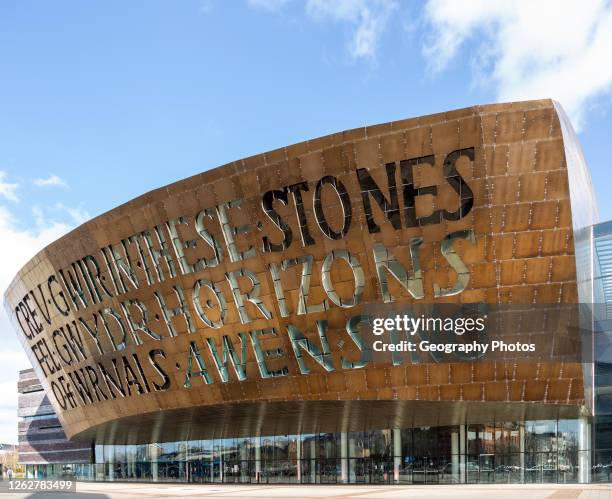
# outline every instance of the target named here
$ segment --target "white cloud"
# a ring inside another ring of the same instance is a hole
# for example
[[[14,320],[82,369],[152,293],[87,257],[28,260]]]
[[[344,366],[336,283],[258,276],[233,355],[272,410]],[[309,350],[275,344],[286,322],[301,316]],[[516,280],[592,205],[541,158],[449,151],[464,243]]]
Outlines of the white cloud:
[[[346,22],[354,26],[354,30],[348,43],[348,52],[354,58],[373,58],[377,51],[380,39],[394,10],[398,7],[398,3],[394,0],[307,0],[306,12],[314,18],[319,20],[328,18],[337,21]]]
[[[18,196],[17,198],[16,191],[20,184],[6,182],[5,179],[7,175],[5,171],[0,170],[0,197],[4,197],[11,201],[18,201]]]
[[[37,230],[20,230],[14,223],[14,217],[5,207],[0,205],[0,262],[0,289],[2,295],[19,269],[42,248],[70,230],[73,226],[63,223],[55,222],[45,223],[40,211],[41,225]],[[4,306],[0,309],[0,442],[16,443],[17,415],[17,409],[16,386],[18,374],[18,370],[30,367],[29,363],[5,312]]]
[[[67,211],[76,225],[80,225],[84,223],[90,219],[91,215],[85,210],[81,208],[74,208],[66,207]]]
[[[53,186],[64,187],[68,187],[68,185],[63,179],[56,175],[53,174],[46,178],[37,178],[33,179],[33,183],[37,186],[42,187]]]
[[[0,392],[2,399],[0,402],[0,443],[17,443],[17,382],[19,370],[31,367],[25,354],[15,338],[14,343],[14,348],[4,349],[0,351],[0,371],[2,375],[0,382]]]
[[[64,225],[64,223],[56,221],[70,219],[68,225],[78,226],[86,222],[91,219],[90,213],[81,207],[71,207],[57,201],[55,204],[43,208],[40,205],[36,204],[31,207],[31,211],[34,218],[35,226],[39,229],[43,229],[57,224]]]
[[[61,212],[66,212],[70,217],[72,221],[75,225],[80,225],[84,223],[90,219],[91,215],[84,209],[80,207],[71,207],[67,206],[62,203],[55,203],[55,209]]]
[[[561,102],[577,130],[583,126],[586,112],[595,99],[606,96],[612,88],[612,66],[609,62],[612,45],[612,3],[602,0],[543,2],[528,0],[509,0],[505,2],[493,2],[486,0],[471,0],[459,2],[452,0],[428,0],[425,9],[425,20],[433,28],[423,49],[423,53],[433,71],[443,71],[467,41],[474,42],[472,57],[477,67],[474,76],[476,83],[494,86],[498,100],[505,101],[546,98],[551,97]]]
[[[248,4],[253,7],[258,8],[262,8],[266,10],[272,11],[276,11],[285,6],[290,0],[248,0]]]
[[[45,219],[44,213],[40,206],[36,205],[34,205],[31,209],[32,213],[33,213],[36,226],[40,228],[44,226],[46,220]]]
[[[398,0],[306,0],[306,13],[312,18],[318,21],[324,21],[328,20],[346,23],[352,27],[350,37],[347,43],[347,50],[351,57],[355,59],[375,57],[381,37],[385,30],[392,13],[398,8]],[[290,0],[247,0],[250,6],[276,12],[288,4]]]

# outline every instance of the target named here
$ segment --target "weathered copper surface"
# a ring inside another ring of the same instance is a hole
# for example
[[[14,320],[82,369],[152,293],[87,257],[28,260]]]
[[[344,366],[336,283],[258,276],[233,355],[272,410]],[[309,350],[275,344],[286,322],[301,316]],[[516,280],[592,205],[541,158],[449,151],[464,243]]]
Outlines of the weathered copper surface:
[[[570,199],[563,141],[556,111],[549,100],[475,107],[346,131],[240,160],[145,194],[81,226],[43,250],[21,270],[5,294],[6,305],[25,348],[56,409],[68,435],[107,441],[146,441],[249,432],[278,427],[320,431],[337,430],[339,422],[382,420],[380,408],[401,413],[404,424],[435,410],[480,413],[485,419],[505,405],[511,413],[543,411],[575,413],[584,398],[581,364],[573,362],[517,364],[489,362],[392,366],[391,362],[376,362],[359,369],[344,368],[341,359],[356,361],[361,353],[344,329],[348,318],[359,314],[364,304],[383,301],[373,253],[374,244],[380,243],[411,273],[410,245],[417,236],[424,239],[419,248],[423,297],[415,297],[387,274],[390,294],[399,302],[568,303],[578,302]],[[453,248],[470,271],[467,287],[456,295],[435,297],[433,289],[453,289],[459,277],[440,252],[444,236],[462,230],[473,230],[475,240],[457,239]],[[326,318],[330,355],[319,363],[298,347],[309,374],[298,363],[288,332],[289,323],[322,350],[315,321]],[[224,375],[215,365],[213,349],[223,361],[222,336],[227,335],[237,355],[242,353],[239,333],[245,333],[246,363],[243,381],[229,358]],[[364,277],[362,296],[354,297],[358,270],[352,270],[341,250],[358,260]],[[312,272],[302,307],[309,312],[298,315],[302,273]],[[381,208],[382,199],[366,188],[369,176],[387,201],[385,214]],[[206,366],[207,376],[198,375],[199,365],[189,343],[193,342]],[[322,268],[326,259],[331,266],[329,289],[323,289]],[[281,265],[281,261],[312,255],[311,269],[302,261]],[[226,306],[225,314],[211,289],[214,285]],[[283,294],[275,292],[274,263]],[[259,364],[255,354],[256,341],[262,353]],[[273,328],[277,335],[253,332]],[[100,348],[85,325],[99,338]],[[240,288],[232,294],[232,279]],[[190,358],[192,377],[186,379]],[[93,370],[100,388],[94,389]]]

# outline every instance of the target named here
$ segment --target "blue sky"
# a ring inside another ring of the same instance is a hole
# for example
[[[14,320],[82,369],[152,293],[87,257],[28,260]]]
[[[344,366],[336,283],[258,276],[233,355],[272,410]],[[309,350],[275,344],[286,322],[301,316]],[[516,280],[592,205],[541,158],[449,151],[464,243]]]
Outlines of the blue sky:
[[[81,222],[151,189],[235,159],[335,131],[495,101],[553,97],[561,101],[578,129],[599,198],[602,219],[612,219],[608,146],[612,143],[611,90],[612,5],[600,0],[549,4],[515,0],[501,2],[437,0],[420,2],[385,0],[180,0],[111,0],[34,2],[29,0],[3,0],[0,4],[0,238],[3,242],[0,287],[5,288],[20,265],[42,246]],[[4,317],[0,317],[0,391],[5,401],[0,404],[0,440],[15,441],[14,371],[28,365]]]
[[[31,2],[4,2],[0,35],[0,95],[4,96],[0,121],[0,165],[19,186],[24,202],[10,206],[24,224],[36,222],[30,206],[35,203],[48,212],[46,216],[70,222],[69,214],[48,207],[58,201],[95,215],[152,188],[241,157],[338,130],[494,100],[494,93],[456,86],[457,81],[469,82],[470,70],[457,63],[451,70],[453,77],[428,77],[419,47],[419,32],[407,29],[413,17],[408,9],[389,23],[380,37],[380,50],[370,57],[353,58],[345,47],[355,26],[330,19],[316,20],[304,12],[303,4],[292,2],[273,11],[239,2],[149,1],[144,2],[40,3],[34,13]],[[71,189],[36,189],[29,177],[46,178],[52,173],[66,180]]]

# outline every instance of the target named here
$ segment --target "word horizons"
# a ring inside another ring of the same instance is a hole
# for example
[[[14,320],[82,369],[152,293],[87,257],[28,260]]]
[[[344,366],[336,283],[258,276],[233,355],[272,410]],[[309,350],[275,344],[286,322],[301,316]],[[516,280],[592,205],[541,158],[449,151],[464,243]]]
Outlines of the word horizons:
[[[54,273],[25,294],[14,309],[15,316],[44,375],[49,379],[54,394],[62,409],[112,398],[169,389],[171,380],[162,362],[167,357],[163,348],[151,348],[143,363],[139,353],[110,357],[109,355],[151,340],[157,341],[207,329],[222,329],[228,316],[228,302],[235,308],[241,324],[273,319],[275,309],[280,317],[326,312],[332,306],[351,308],[361,303],[367,280],[359,257],[347,250],[331,250],[316,270],[312,254],[269,263],[266,270],[276,302],[271,304],[260,297],[261,282],[258,274],[244,266],[224,273],[224,280],[207,280],[206,271],[227,263],[239,265],[258,256],[258,250],[245,240],[255,234],[250,226],[232,224],[232,216],[244,203],[237,199],[172,219],[101,248],[97,254],[89,254]],[[457,209],[436,209],[427,216],[417,217],[416,200],[421,195],[437,195],[437,186],[414,187],[413,170],[417,165],[436,165],[434,156],[418,157],[384,165],[387,179],[386,193],[364,167],[355,171],[368,233],[379,233],[383,222],[398,230],[462,219],[473,207],[473,192],[455,168],[459,157],[474,161],[474,147],[450,152],[443,161],[443,179],[458,196]],[[288,251],[298,235],[303,249],[316,243],[304,204],[312,185],[305,181],[263,193],[259,206],[275,232],[262,235],[259,250],[263,255]],[[326,240],[343,240],[352,225],[353,202],[345,185],[336,177],[327,174],[315,183],[312,195],[314,226]],[[213,337],[204,340],[221,382],[229,381],[228,364],[232,364],[238,380],[246,379],[245,365],[247,344],[251,344],[262,378],[288,375],[288,369],[268,370],[265,357],[271,355],[260,346],[262,336],[279,334],[275,327],[242,332],[233,340],[226,335],[221,338],[221,355]],[[369,268],[374,268],[383,303],[396,301],[389,288],[388,277],[392,276],[415,301],[425,297],[419,252],[424,239],[412,237],[409,246],[411,270],[406,269],[382,243],[373,243]],[[333,370],[324,319],[316,322],[320,349],[291,323],[286,328],[301,375],[311,372],[300,353],[305,352],[328,371]],[[441,254],[457,275],[455,285],[444,289],[434,283],[434,297],[452,296],[463,291],[469,282],[469,271],[452,246],[459,239],[475,242],[471,229],[449,233],[441,242]],[[184,386],[189,389],[193,376],[200,376],[207,385],[214,382],[198,343],[191,340]],[[332,267],[339,261],[348,266],[355,282],[351,294],[332,280]],[[285,297],[284,276],[294,270],[299,276],[299,297],[293,310]],[[341,216],[331,218],[322,205],[323,188],[336,195]],[[317,271],[326,297],[319,303],[310,303],[310,280]],[[346,332],[361,350],[364,344],[350,321],[360,320],[358,315],[347,320]],[[93,365],[81,366],[94,353],[85,343],[91,344],[100,357]],[[172,295],[165,296],[157,285],[172,280]],[[277,206],[293,207],[295,219],[289,220]],[[186,292],[183,277],[195,275],[190,292]],[[342,368],[360,368],[361,364],[342,360]],[[158,379],[147,380],[146,363]],[[379,208],[385,222],[374,216],[373,205]],[[258,221],[254,224],[257,231],[264,232],[264,225]],[[141,298],[144,289],[150,292],[150,299]],[[233,342],[240,341],[239,356]]]

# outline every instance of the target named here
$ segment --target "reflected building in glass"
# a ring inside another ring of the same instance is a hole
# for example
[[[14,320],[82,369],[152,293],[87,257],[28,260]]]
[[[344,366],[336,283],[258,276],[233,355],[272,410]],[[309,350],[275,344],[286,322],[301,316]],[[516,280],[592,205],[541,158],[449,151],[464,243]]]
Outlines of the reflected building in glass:
[[[216,483],[441,483],[564,483],[609,482],[612,465],[612,367],[612,225],[600,222],[590,177],[576,137],[562,109],[550,100],[473,107],[342,132],[240,160],[148,193],[90,221],[44,249],[20,271],[5,294],[5,305],[46,397],[45,409],[23,411],[21,445],[36,458],[25,462],[28,476],[74,475],[86,480]],[[396,325],[378,332],[374,329],[396,315],[414,317],[463,306],[490,322],[484,332],[449,330],[450,345],[488,344],[492,350],[467,354],[389,349],[389,345],[435,343],[422,329],[412,334]],[[43,439],[36,422],[39,415],[59,421],[54,442]],[[493,353],[492,343],[509,340],[534,348]],[[53,445],[74,446],[81,454],[50,454]]]
[[[580,481],[580,456],[590,452],[588,444],[580,439],[581,424],[578,419],[565,420],[548,420],[377,430],[344,433],[265,436],[133,445],[96,445],[91,464],[62,462],[40,465],[26,464],[26,473],[32,478],[73,474],[84,480],[188,482],[193,483],[288,483],[321,484],[362,483],[382,484],[437,483],[576,483]],[[598,452],[594,454],[593,481],[609,482],[610,452]]]

